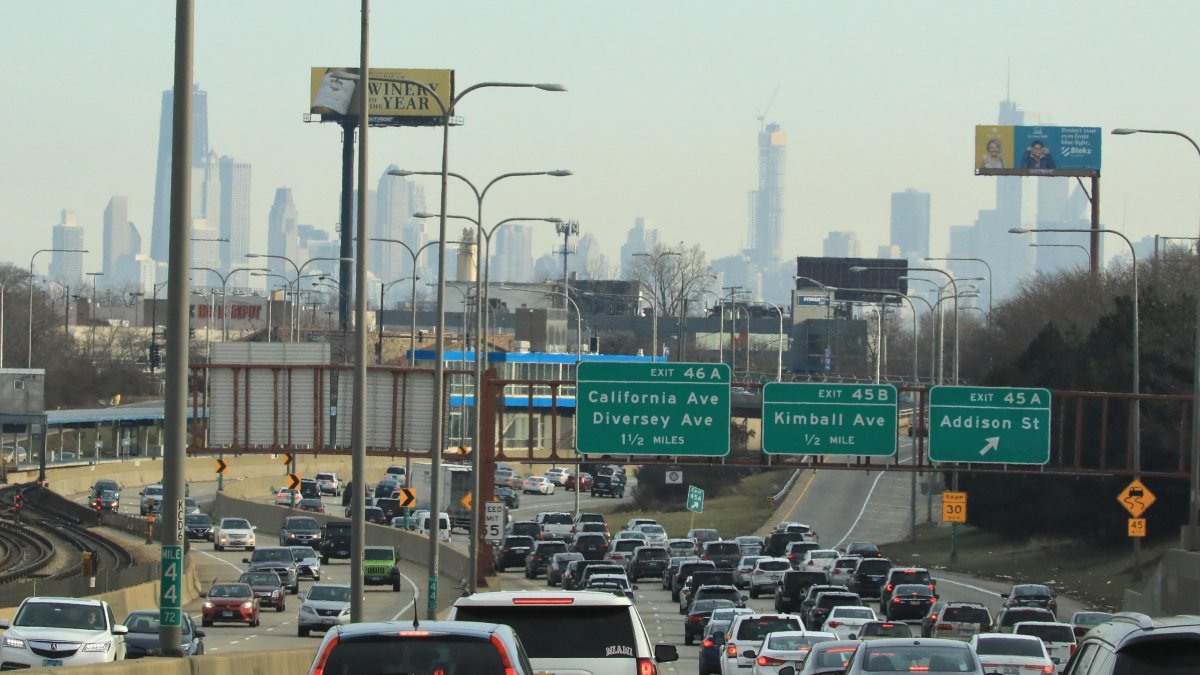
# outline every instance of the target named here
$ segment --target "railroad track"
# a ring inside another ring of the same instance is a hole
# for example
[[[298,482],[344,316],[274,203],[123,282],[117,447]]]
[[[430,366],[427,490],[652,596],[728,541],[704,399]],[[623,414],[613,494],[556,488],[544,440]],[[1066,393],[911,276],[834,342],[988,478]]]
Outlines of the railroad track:
[[[80,560],[85,552],[93,554],[94,563],[93,571],[118,569],[132,567],[136,562],[131,554],[121,545],[82,526],[77,519],[39,507],[35,502],[24,495],[41,488],[33,484],[0,487],[0,512],[6,511],[15,522],[0,521],[0,582],[27,577],[48,565],[60,551],[56,549],[55,543],[37,530],[45,531],[66,542]],[[46,578],[55,579],[69,578],[80,575],[79,565],[69,564],[64,569]],[[23,504],[18,515],[15,502],[18,493],[23,495]]]

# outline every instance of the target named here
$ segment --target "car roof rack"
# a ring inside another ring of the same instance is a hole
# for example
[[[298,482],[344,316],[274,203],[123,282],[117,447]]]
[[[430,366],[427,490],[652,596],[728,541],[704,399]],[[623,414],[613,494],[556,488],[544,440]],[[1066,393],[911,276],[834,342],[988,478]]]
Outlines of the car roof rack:
[[[1138,628],[1146,630],[1153,630],[1155,625],[1151,617],[1143,613],[1135,612],[1121,612],[1113,615],[1113,621],[1121,621],[1135,624]]]

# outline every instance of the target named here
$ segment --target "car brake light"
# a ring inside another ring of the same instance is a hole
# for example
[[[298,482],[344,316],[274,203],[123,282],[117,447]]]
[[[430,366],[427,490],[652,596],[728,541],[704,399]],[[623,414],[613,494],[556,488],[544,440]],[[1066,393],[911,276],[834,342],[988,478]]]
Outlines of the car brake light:
[[[834,620],[830,620],[827,625],[831,628],[835,628],[840,626],[844,623],[843,622]]]
[[[766,666],[783,665],[786,661],[779,659],[766,656],[759,656],[756,661],[759,666]]]
[[[690,623],[697,623],[705,621],[706,617],[699,615],[691,615],[686,619]]]
[[[901,598],[899,597],[893,597],[892,600],[893,603],[899,603],[901,600]]]
[[[715,645],[714,641],[710,639],[706,639],[702,642],[702,646],[707,648],[712,647]]]
[[[503,641],[496,635],[492,635],[490,640],[499,653],[504,671],[504,675],[517,675],[517,672],[513,665]]]
[[[652,659],[643,657],[637,659],[637,669],[638,675],[657,675],[657,669]]]
[[[930,670],[928,666],[913,665],[908,667],[908,672],[926,672]]]
[[[726,658],[733,658],[737,656],[737,648],[735,644],[728,644],[726,647]]]
[[[1036,666],[1038,665],[1027,665],[1024,667],[1026,671],[1027,670],[1045,673],[1053,673],[1056,671],[1052,665]]]
[[[885,629],[890,629],[892,628],[896,625],[892,623],[883,623],[885,624],[881,624],[881,627]]]
[[[1077,644],[1073,643],[1069,645],[1069,654],[1074,654],[1076,650]]]
[[[513,605],[568,605],[573,604],[575,598],[571,597],[518,597],[512,599]]]
[[[893,591],[894,586],[892,586],[894,585],[890,583],[886,585],[886,591],[890,592]]]
[[[948,623],[940,623],[936,625],[936,630],[952,630],[953,626]]]
[[[336,634],[325,644],[325,648],[321,654],[319,654],[317,661],[312,670],[312,675],[323,675],[325,665],[330,655],[340,642],[340,637]]]

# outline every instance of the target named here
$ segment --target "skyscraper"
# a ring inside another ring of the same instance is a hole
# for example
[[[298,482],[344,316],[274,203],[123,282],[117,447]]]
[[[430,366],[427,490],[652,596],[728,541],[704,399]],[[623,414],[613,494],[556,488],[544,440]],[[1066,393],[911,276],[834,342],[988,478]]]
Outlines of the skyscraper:
[[[657,229],[653,227],[650,220],[642,217],[637,217],[633,228],[627,231],[626,241],[620,248],[620,272],[623,279],[631,279],[633,272],[633,258],[634,254],[649,252],[659,243],[659,234]]]
[[[828,257],[860,257],[860,243],[857,239],[854,231],[831,231],[823,241],[823,256]]]
[[[102,282],[105,287],[118,289],[126,287],[140,288],[140,265],[136,260],[141,251],[141,236],[133,223],[128,221],[128,199],[124,196],[113,196],[104,211]]]
[[[75,288],[81,288],[83,273],[83,254],[79,252],[66,252],[66,250],[79,251],[84,250],[84,238],[82,228],[78,226],[74,212],[64,209],[61,213],[60,223],[52,228],[52,248],[56,250],[51,253],[48,277],[65,285]]]
[[[219,237],[229,241],[221,246],[221,260],[220,267],[223,273],[228,274],[232,269],[248,266],[246,256],[249,251],[249,242],[251,226],[251,205],[250,201],[251,179],[251,165],[247,162],[241,161],[229,156],[221,156],[219,160],[220,201],[219,206],[220,214]],[[229,283],[230,288],[243,288],[249,285],[245,273],[240,273],[236,280]]]
[[[495,233],[491,253],[491,265],[489,271],[489,281],[516,283],[533,282],[532,226],[522,223],[509,223],[499,228]]]
[[[425,243],[424,228],[420,220],[412,218],[412,214],[425,210],[423,188],[401,177],[388,175],[387,171],[399,169],[393,164],[384,172],[377,185],[371,237],[403,241],[414,253]],[[371,242],[372,248],[368,269],[380,282],[391,282],[412,274],[412,255],[398,244],[382,242]],[[427,266],[430,259],[436,260],[436,250],[430,246],[429,257],[422,260]],[[448,250],[446,254],[448,262],[454,253]]]
[[[909,187],[904,192],[892,193],[891,198],[890,229],[890,243],[899,247],[902,257],[918,261],[929,256],[930,224],[930,194]]]
[[[276,190],[274,201],[270,210],[268,222],[268,255],[289,257],[297,266],[304,263],[298,259],[299,248],[298,218],[291,188],[281,187]],[[290,280],[295,279],[295,269],[287,261],[275,258],[269,258],[265,262],[271,273],[281,275]],[[277,279],[269,279],[267,284],[268,288],[274,285]]]
[[[751,194],[751,217],[748,242],[748,253],[752,261],[762,269],[774,269],[782,259],[783,203],[783,185],[786,160],[787,136],[775,122],[765,125],[758,135],[758,187]]]
[[[169,257],[172,137],[173,123],[173,90],[163,91],[161,114],[151,238],[151,257],[160,262],[167,262]],[[190,164],[193,168],[193,174],[202,173],[208,157],[207,93],[194,84],[192,96],[192,142]],[[195,188],[193,179],[192,218],[199,214],[199,196]]]

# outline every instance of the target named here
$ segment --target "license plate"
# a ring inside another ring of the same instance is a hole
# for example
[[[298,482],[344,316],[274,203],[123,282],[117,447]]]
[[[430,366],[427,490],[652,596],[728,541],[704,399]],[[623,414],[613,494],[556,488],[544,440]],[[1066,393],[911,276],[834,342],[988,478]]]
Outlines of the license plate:
[[[326,617],[328,618],[322,618],[321,620],[322,624],[328,625],[332,625],[336,622],[336,618],[330,618]]]
[[[64,665],[64,661],[60,659],[44,659],[42,665],[44,667],[58,667]]]
[[[963,628],[959,630],[961,636],[972,636],[975,634],[975,630],[971,628]]]
[[[235,612],[233,611],[222,611],[222,616],[225,617],[231,617],[235,616]]]

